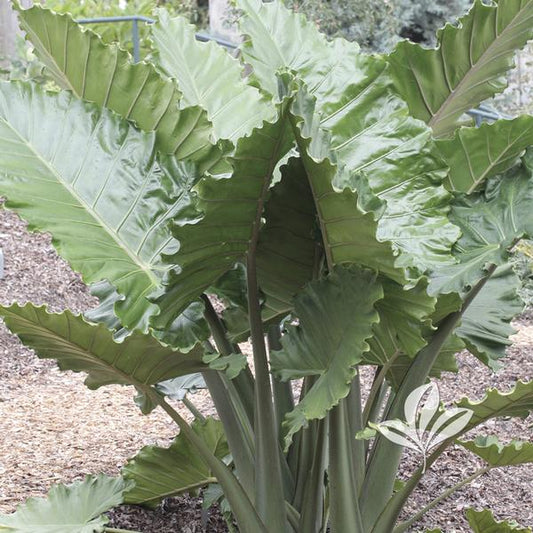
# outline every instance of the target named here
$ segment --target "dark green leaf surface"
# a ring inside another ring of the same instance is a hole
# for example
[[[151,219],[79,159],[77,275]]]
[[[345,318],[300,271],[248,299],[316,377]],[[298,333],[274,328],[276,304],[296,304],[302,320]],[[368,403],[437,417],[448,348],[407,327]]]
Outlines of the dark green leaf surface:
[[[133,385],[142,388],[176,377],[193,373],[207,368],[202,361],[203,351],[199,346],[186,353],[181,353],[163,345],[150,335],[135,332],[120,343],[115,342],[112,333],[102,324],[95,325],[89,323],[80,315],[75,315],[68,311],[59,314],[49,313],[45,307],[38,307],[28,304],[22,307],[15,304],[10,307],[0,307],[0,315],[10,330],[20,338],[23,343],[34,350],[40,358],[56,359],[61,369],[88,373],[85,384],[92,389],[111,384]]]
[[[83,481],[79,481],[69,485],[54,485],[50,490],[46,499],[42,498],[31,498],[17,508],[15,513],[8,515],[0,515],[0,530],[16,533],[101,533],[109,520],[103,513],[123,503],[123,492],[131,487],[131,483],[126,483],[120,478],[112,478],[102,475],[95,477],[88,477]]]
[[[467,509],[465,513],[473,533],[530,533],[532,532],[531,528],[523,528],[514,521],[496,521],[491,511],[489,510],[476,511],[473,509]]]
[[[362,359],[369,347],[366,341],[372,334],[373,325],[379,320],[374,304],[384,296],[381,286],[372,273],[354,268],[348,269],[337,267],[326,279],[310,283],[295,299],[295,314],[299,319],[299,326],[288,326],[287,332],[282,338],[282,351],[272,353],[271,365],[274,372],[284,381],[309,376],[319,376],[315,383],[292,412],[288,413],[283,424],[285,428],[285,447],[289,446],[294,434],[307,425],[309,420],[323,418],[331,408],[349,393],[351,383],[357,371],[355,367]]]
[[[512,466],[529,463],[533,463],[533,442],[522,442],[514,440],[507,444],[501,444],[496,436],[485,436],[487,437],[478,436],[474,441],[457,441],[460,445],[477,455],[493,467],[508,466]]]
[[[154,320],[160,330],[171,324],[176,312],[184,309],[192,299],[198,296],[246,255],[252,233],[260,223],[264,205],[274,170],[278,162],[290,149],[293,142],[287,113],[288,99],[278,105],[278,118],[273,122],[267,122],[250,136],[239,140],[235,152],[229,160],[233,172],[203,177],[194,187],[191,199],[174,217],[173,234],[180,243],[179,251],[166,257],[167,262],[179,266],[179,270],[170,274],[156,300],[162,313]]]
[[[519,158],[529,146],[533,144],[533,116],[522,116],[513,120],[500,120],[491,124],[485,123],[478,128],[462,128],[457,131],[453,139],[437,141],[437,146],[445,157],[446,162],[451,169],[445,182],[448,189],[457,192],[472,193],[490,178],[507,170],[517,163]]]
[[[495,94],[504,90],[506,86],[505,73],[514,66],[514,52],[525,45],[533,36],[533,0],[503,0],[487,5],[480,0],[476,0],[470,12],[460,19],[457,26],[448,25],[438,32],[438,45],[436,49],[428,49],[408,41],[400,42],[389,58],[399,93],[409,105],[412,115],[428,123],[433,129],[435,136],[440,137],[452,133],[461,115]]]
[[[153,27],[151,33],[158,65],[169,77],[176,79],[183,96],[184,104],[188,106],[198,105],[207,110],[208,116],[213,125],[215,137],[235,142],[241,137],[249,135],[255,127],[260,127],[264,120],[272,120],[275,115],[275,107],[265,99],[257,89],[246,84],[243,77],[243,66],[221,46],[212,41],[207,43],[197,41],[195,37],[196,28],[181,17],[171,18],[163,8],[157,11],[158,21]]]
[[[127,504],[139,504],[156,507],[163,499],[194,491],[208,484],[217,481],[209,468],[203,461],[194,447],[182,435],[178,435],[169,448],[162,448],[155,446],[144,447],[134,458],[129,460],[122,471],[124,478],[135,482],[134,486],[127,491],[124,497]],[[228,447],[221,422],[212,418],[208,418],[204,421],[195,420],[192,424],[192,428],[218,459],[224,459],[229,453]]]
[[[492,264],[501,265],[507,261],[510,247],[519,239],[533,233],[533,182],[530,171],[526,165],[511,170],[500,179],[493,179],[487,186],[487,190],[478,194],[460,198],[453,205],[450,219],[462,230],[462,235],[455,247],[455,253],[459,264],[441,267],[432,274],[430,293],[448,293],[455,292],[463,294],[485,275],[486,266]]]
[[[201,168],[210,168],[220,160],[220,150],[214,146],[211,138],[212,128],[204,111],[197,106],[179,110],[181,95],[173,81],[162,78],[151,64],[144,62],[132,64],[130,54],[115,44],[105,45],[97,34],[76,24],[68,14],[58,14],[37,5],[27,10],[19,10],[20,25],[32,43],[39,58],[47,67],[60,87],[70,90],[79,98],[107,107],[123,117],[134,121],[142,129],[149,132],[155,130],[157,146],[162,152],[174,154],[181,159],[193,159]]]
[[[517,292],[522,283],[509,264],[498,268],[465,312],[460,325],[454,332],[465,341],[468,350],[495,371],[502,367],[499,360],[505,356],[505,350],[511,343],[509,337],[517,331],[509,324],[523,309],[523,304]]]
[[[142,133],[113,113],[75,99],[68,93],[52,94],[22,83],[0,83],[0,193],[7,197],[6,206],[28,221],[31,230],[49,231],[58,251],[83,278],[87,284],[107,279],[123,298],[114,307],[123,326],[147,331],[149,317],[158,310],[146,297],[155,289],[170,266],[162,263],[160,254],[173,252],[179,245],[169,232],[168,222],[183,205],[188,205],[189,189],[198,177],[193,165],[166,156],[159,164],[155,159],[155,135]],[[177,318],[176,312],[169,323]]]

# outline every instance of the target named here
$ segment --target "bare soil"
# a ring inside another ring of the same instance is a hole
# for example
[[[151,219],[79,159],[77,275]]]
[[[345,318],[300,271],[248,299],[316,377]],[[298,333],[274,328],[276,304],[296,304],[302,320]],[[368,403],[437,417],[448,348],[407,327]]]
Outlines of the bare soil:
[[[53,483],[71,481],[92,473],[118,474],[121,466],[143,446],[150,444],[168,445],[177,432],[173,423],[158,411],[144,417],[132,401],[133,391],[116,385],[91,392],[83,386],[83,375],[59,372],[52,362],[39,360],[0,324],[0,512],[13,512],[17,504],[32,496],[44,495]],[[54,311],[67,308],[82,311],[96,304],[81,281],[56,254],[47,236],[27,233],[23,224],[9,212],[0,211],[0,245],[5,255],[5,277],[0,282],[0,303],[23,302],[47,303]],[[438,526],[447,532],[470,531],[462,513],[466,507],[490,507],[498,519],[511,518],[526,526],[533,526],[533,469],[532,465],[495,471],[481,478],[434,509],[412,531]],[[453,401],[468,392],[470,397],[481,398],[486,387],[495,386],[504,390],[509,389],[517,379],[533,379],[533,321],[525,315],[516,325],[518,332],[510,349],[505,368],[498,374],[492,373],[467,354],[460,354],[461,374],[447,376],[439,383],[444,401]],[[145,533],[186,533],[228,531],[217,510],[210,514],[203,513],[199,498],[182,497],[167,501],[155,511],[124,507],[110,513],[113,527],[129,528]],[[426,502],[476,469],[481,463],[459,448],[452,448],[428,473],[406,509],[406,518]],[[533,417],[523,420],[492,421],[476,433],[500,435],[503,439],[533,440]],[[205,413],[213,413],[207,395],[200,393],[192,399]],[[407,475],[419,459],[406,454],[403,476]]]

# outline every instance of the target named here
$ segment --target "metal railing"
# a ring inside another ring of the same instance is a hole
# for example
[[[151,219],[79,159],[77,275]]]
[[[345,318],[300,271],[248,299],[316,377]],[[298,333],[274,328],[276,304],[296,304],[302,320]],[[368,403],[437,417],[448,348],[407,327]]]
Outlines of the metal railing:
[[[129,15],[127,16],[119,16],[103,17],[79,19],[75,20],[79,24],[97,24],[104,23],[127,22],[132,22],[133,59],[135,63],[140,61],[140,44],[139,23],[142,22],[148,24],[152,24],[156,22],[155,19],[140,15]],[[218,38],[205,33],[196,33],[196,39],[203,42],[214,41],[223,46],[230,49],[236,49],[236,45],[224,39]]]

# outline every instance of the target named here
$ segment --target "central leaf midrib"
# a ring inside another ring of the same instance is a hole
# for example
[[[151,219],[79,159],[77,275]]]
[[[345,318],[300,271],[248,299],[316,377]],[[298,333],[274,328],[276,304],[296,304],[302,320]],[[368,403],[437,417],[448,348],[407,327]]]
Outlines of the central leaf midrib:
[[[501,39],[506,35],[510,28],[512,29],[517,19],[529,5],[529,3],[522,9],[520,9],[503,31],[494,39],[480,57],[476,63],[450,93],[449,95],[429,121],[428,124],[431,128],[440,119],[446,109],[452,105],[455,99],[460,92],[460,90],[470,77],[479,70],[479,65],[484,63],[486,56],[491,52],[492,48],[501,42]],[[494,8],[499,10],[499,7]],[[498,14],[496,12],[496,19]],[[445,115],[445,118],[449,115]]]
[[[127,247],[123,245],[123,241],[118,238],[118,234],[107,224],[103,221],[95,210],[94,210],[79,197],[74,188],[70,187],[68,183],[62,179],[61,174],[54,169],[40,154],[30,141],[24,138],[3,116],[0,120],[19,138],[22,145],[26,146],[29,151],[33,153],[36,158],[50,171],[52,177],[55,178],[57,183],[64,187],[67,191],[78,203],[80,207],[86,211],[111,238],[116,243],[117,247],[125,253],[136,267],[140,267],[150,281],[151,286],[158,286],[158,281],[149,268],[134,255]]]

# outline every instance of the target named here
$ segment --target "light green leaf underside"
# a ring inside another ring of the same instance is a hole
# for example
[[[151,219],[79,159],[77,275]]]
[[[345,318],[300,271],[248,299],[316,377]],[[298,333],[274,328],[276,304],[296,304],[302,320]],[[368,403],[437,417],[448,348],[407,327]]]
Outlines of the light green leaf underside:
[[[523,304],[517,292],[522,283],[510,265],[505,265],[497,269],[463,315],[460,326],[454,332],[466,343],[467,349],[496,372],[503,365],[498,361],[505,356],[505,350],[511,343],[509,337],[517,331],[510,324],[511,320],[523,311]]]
[[[515,51],[523,47],[533,36],[533,0],[500,0],[487,6],[480,0],[476,0],[470,12],[460,19],[457,26],[448,25],[438,32],[438,44],[436,49],[430,49],[405,41],[399,43],[389,58],[398,91],[409,105],[412,115],[428,123],[432,128],[436,137],[441,137],[451,133],[456,128],[458,119],[468,110],[476,107],[483,101],[504,90],[506,83],[504,76],[514,65],[513,59]]]
[[[514,466],[529,463],[533,463],[533,442],[522,442],[514,440],[507,444],[501,444],[496,436],[485,436],[487,437],[478,436],[474,441],[458,441],[458,444],[477,455],[485,461],[491,466],[497,467],[504,466]]]
[[[146,298],[158,285],[164,274],[170,267],[161,263],[161,254],[171,252],[178,247],[168,228],[168,222],[187,200],[188,191],[197,178],[194,166],[169,157],[159,163],[155,160],[154,135],[140,132],[127,122],[107,110],[98,110],[95,105],[78,101],[68,93],[51,94],[25,84],[1,82],[0,87],[0,192],[8,198],[6,205],[28,221],[30,229],[50,232],[58,252],[81,274],[86,284],[106,279],[114,285],[123,298],[114,306],[124,327],[147,331],[149,317],[158,310]]]
[[[465,513],[473,533],[530,533],[532,532],[531,528],[527,528],[521,527],[516,521],[496,521],[491,511],[489,510],[476,511],[473,509],[467,509]]]
[[[507,261],[510,249],[517,240],[533,233],[533,182],[526,157],[525,166],[513,168],[500,179],[493,178],[487,186],[487,190],[478,194],[459,198],[452,207],[450,218],[462,231],[462,235],[455,247],[454,252],[459,264],[442,267],[433,272],[430,287],[430,293],[448,293],[455,292],[463,294],[485,275],[486,266],[491,264],[500,265]]]
[[[8,515],[0,515],[0,531],[7,531],[15,533],[101,533],[109,520],[103,513],[123,503],[123,492],[132,485],[119,478],[112,478],[102,475],[95,477],[89,477],[69,485],[54,485],[50,490],[46,498],[30,498],[23,504],[19,505],[15,513]]]
[[[491,177],[506,171],[517,163],[524,150],[533,144],[533,116],[522,116],[513,120],[500,120],[491,124],[485,123],[478,128],[462,128],[457,131],[453,139],[437,141],[437,146],[443,155],[450,169],[446,182],[446,186],[449,190],[471,194]]]
[[[124,499],[127,504],[139,504],[155,507],[165,498],[176,496],[183,493],[193,492],[208,484],[216,481],[210,469],[203,461],[195,448],[182,435],[178,435],[168,449],[155,446],[144,447],[134,458],[129,460],[122,470],[122,474],[126,480],[132,480],[135,484],[125,494]],[[204,442],[212,453],[221,460],[230,454],[221,422],[212,418],[208,418],[204,421],[195,420],[192,424],[192,429]]]
[[[386,62],[382,59],[361,54],[357,44],[339,40],[329,41],[304,17],[287,10],[281,2],[262,3],[254,0],[241,0],[240,4],[247,9],[240,28],[250,39],[243,44],[244,59],[252,65],[262,87],[274,92],[275,75],[279,68],[289,69],[304,81],[309,91],[316,99],[316,109],[323,127],[332,133],[331,148],[337,160],[346,166],[346,171],[335,176],[334,187],[341,192],[347,186],[353,191],[358,190],[357,175],[364,172],[373,193],[385,201],[385,210],[378,222],[379,240],[392,242],[395,250],[400,256],[398,264],[423,271],[430,265],[451,262],[450,249],[460,233],[446,218],[449,197],[441,183],[446,174],[446,169],[429,140],[430,132],[426,126],[410,117],[407,105],[396,96]]]
[[[49,313],[45,307],[38,307],[28,304],[22,307],[15,304],[10,307],[0,307],[0,314],[9,329],[20,338],[23,343],[34,350],[41,359],[56,359],[61,369],[88,373],[85,384],[92,389],[111,384],[132,385],[141,389],[172,378],[193,373],[206,368],[202,361],[203,351],[199,346],[186,353],[181,353],[163,345],[150,335],[135,332],[119,344],[114,340],[112,332],[102,324],[90,324],[80,315],[75,315],[68,311],[59,314]]]
[[[326,279],[310,283],[295,299],[295,314],[299,319],[299,326],[288,326],[287,332],[282,338],[282,351],[272,353],[271,365],[274,372],[283,380],[296,379],[307,376],[317,376],[318,379],[292,412],[288,413],[283,424],[285,431],[285,448],[290,445],[293,435],[308,424],[308,420],[323,418],[331,408],[349,393],[350,384],[356,373],[355,365],[359,364],[368,348],[367,339],[371,337],[373,325],[379,320],[374,304],[383,297],[382,287],[372,273],[355,268],[349,269],[337,267]]]
[[[133,64],[129,53],[115,44],[106,45],[97,34],[76,24],[68,14],[58,14],[38,6],[25,10],[19,10],[19,21],[28,38],[35,47],[36,54],[46,66],[59,86],[72,91],[77,97],[111,109],[124,118],[132,120],[144,131],[156,131],[156,147],[164,153],[175,154],[181,159],[193,159],[202,169],[211,167],[220,161],[220,150],[211,142],[212,128],[204,111],[198,107],[190,107],[179,110],[181,95],[175,83],[160,76],[151,64],[144,62]]]
[[[188,106],[198,105],[207,110],[208,117],[213,125],[215,137],[235,142],[240,138],[248,135],[265,120],[271,121],[275,115],[275,107],[263,97],[257,89],[246,84],[243,78],[242,65],[222,47],[213,41],[206,43],[197,41],[195,37],[196,28],[181,17],[171,18],[163,8],[157,11],[159,21],[153,26],[151,33],[158,65],[170,78],[174,78],[183,94],[184,104]]]
[[[293,143],[286,109],[289,104],[285,101],[278,106],[278,119],[272,123],[267,122],[250,136],[239,140],[234,153],[229,160],[233,169],[231,173],[203,177],[194,188],[191,202],[185,206],[174,216],[173,235],[182,244],[177,254],[167,254],[166,261],[179,266],[179,271],[171,272],[156,300],[161,312],[154,322],[163,330],[170,322],[176,311],[184,309],[191,299],[195,298],[210,286],[246,254],[255,225],[259,223],[271,179],[277,163],[290,149]]]
[[[519,380],[513,389],[508,392],[503,393],[493,388],[488,389],[485,396],[480,401],[474,401],[464,398],[457,403],[457,407],[464,407],[472,410],[474,414],[465,430],[466,431],[492,418],[501,417],[517,417],[524,418],[528,416],[533,409],[533,381],[524,382]]]

